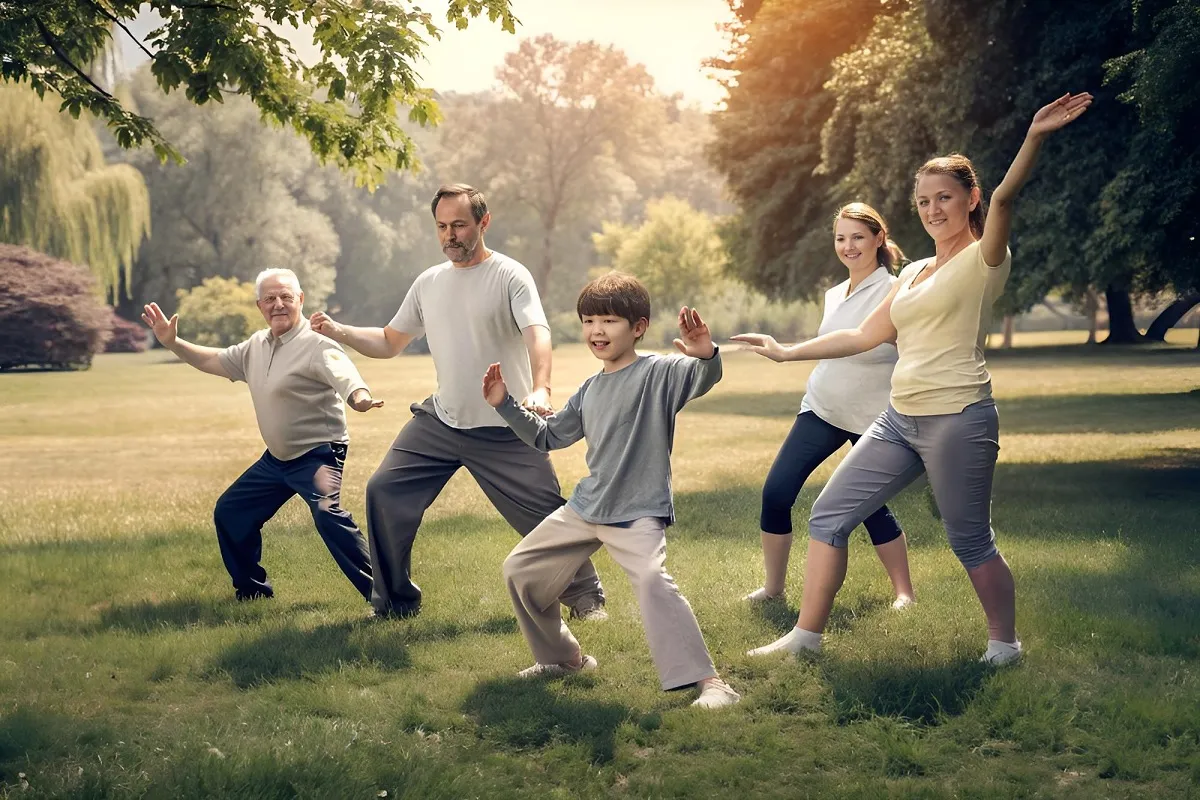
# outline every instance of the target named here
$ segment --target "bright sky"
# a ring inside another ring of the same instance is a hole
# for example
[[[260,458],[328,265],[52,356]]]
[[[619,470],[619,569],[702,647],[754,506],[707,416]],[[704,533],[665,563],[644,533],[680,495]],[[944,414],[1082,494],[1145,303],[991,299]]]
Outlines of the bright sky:
[[[475,20],[465,32],[445,26],[441,41],[432,42],[426,51],[427,61],[417,65],[425,85],[439,91],[479,92],[493,86],[495,70],[506,53],[516,49],[521,39],[548,33],[567,41],[593,40],[622,49],[631,61],[645,64],[658,89],[665,94],[680,92],[688,103],[696,103],[707,110],[715,107],[722,97],[722,90],[702,66],[703,60],[723,53],[726,39],[717,26],[733,19],[726,0],[512,0],[512,9],[521,22],[514,37],[483,18]],[[134,66],[145,60],[131,43],[123,42],[123,51],[128,65]],[[154,26],[148,18],[132,28],[141,35]],[[312,45],[296,42],[296,50],[303,58]],[[421,4],[428,8],[445,8],[444,1]]]
[[[428,63],[419,67],[426,84],[437,90],[480,91],[493,85],[495,68],[501,63],[505,53],[515,50],[521,38],[548,33],[567,41],[593,40],[622,49],[632,61],[644,64],[662,93],[682,93],[687,101],[697,103],[709,110],[722,99],[722,90],[701,65],[705,59],[722,54],[726,40],[717,25],[733,20],[726,0],[512,0],[513,11],[521,21],[516,37],[505,33],[496,25],[477,20],[465,31],[449,30],[427,50]]]

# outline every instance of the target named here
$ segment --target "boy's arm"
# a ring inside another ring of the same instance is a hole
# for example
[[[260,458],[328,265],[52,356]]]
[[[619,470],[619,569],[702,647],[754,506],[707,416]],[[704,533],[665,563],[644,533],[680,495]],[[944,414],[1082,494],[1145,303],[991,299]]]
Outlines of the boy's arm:
[[[671,398],[672,408],[676,413],[689,401],[705,394],[721,379],[723,370],[718,348],[713,344],[710,329],[696,310],[685,306],[680,311],[678,318],[680,337],[674,341],[678,350],[689,358],[677,358],[669,360],[667,374],[668,392]]]
[[[515,433],[525,442],[536,449],[546,452],[567,447],[583,439],[584,435],[580,405],[580,393],[578,392],[570,398],[565,406],[550,416],[545,418],[522,406],[510,394],[496,410]]]
[[[546,451],[567,447],[584,437],[581,407],[581,399],[587,383],[574,394],[562,410],[544,419],[536,413],[519,405],[509,393],[499,363],[492,363],[483,377],[482,390],[486,402],[493,407],[520,438],[535,449]]]
[[[674,411],[678,412],[690,401],[704,395],[719,382],[723,374],[723,367],[719,349],[714,346],[713,355],[706,359],[693,357],[671,358],[667,374],[668,390]]]

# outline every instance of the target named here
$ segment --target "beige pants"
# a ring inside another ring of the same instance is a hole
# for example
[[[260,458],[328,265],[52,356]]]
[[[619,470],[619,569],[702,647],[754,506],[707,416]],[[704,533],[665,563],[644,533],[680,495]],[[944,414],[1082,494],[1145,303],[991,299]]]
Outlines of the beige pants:
[[[562,619],[558,598],[583,564],[603,545],[630,578],[639,603],[648,644],[664,690],[680,688],[717,675],[692,609],[665,568],[666,540],[662,521],[651,518],[638,519],[629,528],[588,523],[567,505],[553,512],[518,544],[503,563],[504,575],[513,601],[519,625],[538,663],[551,664],[573,661],[580,652],[579,644]]]

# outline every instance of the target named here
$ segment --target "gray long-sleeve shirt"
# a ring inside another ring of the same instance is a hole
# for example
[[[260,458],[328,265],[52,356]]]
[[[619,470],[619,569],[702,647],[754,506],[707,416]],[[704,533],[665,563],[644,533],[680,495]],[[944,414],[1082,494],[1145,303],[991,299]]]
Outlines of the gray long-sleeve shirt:
[[[546,420],[519,406],[511,395],[497,411],[524,442],[542,451],[564,448],[586,437],[588,447],[586,458],[589,474],[579,482],[567,504],[586,521],[597,524],[621,524],[648,516],[674,522],[670,462],[676,415],[687,402],[708,392],[722,377],[722,363],[718,352],[708,360],[675,355],[644,355],[625,368],[612,373],[601,372],[587,379],[562,409]]]

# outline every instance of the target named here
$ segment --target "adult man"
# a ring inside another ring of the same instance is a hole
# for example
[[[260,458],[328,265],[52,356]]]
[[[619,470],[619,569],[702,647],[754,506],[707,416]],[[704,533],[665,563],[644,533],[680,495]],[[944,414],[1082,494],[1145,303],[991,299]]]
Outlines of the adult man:
[[[274,592],[261,563],[262,527],[294,494],[299,494],[310,508],[316,527],[339,567],[367,601],[371,595],[371,569],[366,541],[349,513],[339,506],[342,471],[349,443],[343,400],[360,413],[384,405],[375,399],[341,346],[313,331],[301,314],[304,296],[294,271],[272,268],[261,273],[256,280],[257,306],[270,327],[226,349],[199,346],[177,337],[178,314],[168,319],[156,303],[146,305],[142,318],[163,346],[200,371],[248,384],[261,434],[268,450],[221,495],[213,512],[222,558],[232,580],[238,601],[273,596]]]
[[[377,616],[418,614],[422,592],[411,580],[411,549],[423,515],[455,472],[465,466],[499,512],[522,537],[565,502],[549,457],[522,442],[480,395],[480,380],[490,363],[501,363],[515,395],[532,409],[550,413],[551,335],[533,278],[523,265],[486,247],[483,238],[491,220],[483,194],[468,185],[456,184],[440,187],[431,204],[440,242],[448,261],[425,270],[413,283],[395,317],[383,328],[360,328],[338,324],[319,311],[310,318],[314,329],[373,358],[390,358],[400,353],[412,339],[425,333],[437,373],[438,391],[422,403],[412,405],[413,419],[406,424],[368,484],[366,503],[374,582],[372,605]],[[604,594],[591,561],[582,566],[560,598],[575,618],[603,619]]]

